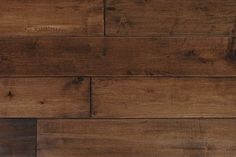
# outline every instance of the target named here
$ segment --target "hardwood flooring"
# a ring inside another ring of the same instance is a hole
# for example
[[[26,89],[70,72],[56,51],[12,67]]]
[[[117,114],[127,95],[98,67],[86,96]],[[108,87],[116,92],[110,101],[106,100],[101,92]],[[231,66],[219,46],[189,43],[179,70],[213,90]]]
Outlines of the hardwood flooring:
[[[236,157],[236,29],[236,0],[103,0],[0,0],[0,157]]]

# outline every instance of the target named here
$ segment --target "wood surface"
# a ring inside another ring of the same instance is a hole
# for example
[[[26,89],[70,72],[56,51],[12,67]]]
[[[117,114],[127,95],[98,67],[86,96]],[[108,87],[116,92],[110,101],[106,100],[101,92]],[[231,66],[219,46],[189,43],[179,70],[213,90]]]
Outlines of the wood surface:
[[[236,0],[231,0],[0,0],[0,157],[236,157]]]
[[[236,147],[236,120],[234,119],[184,119],[179,120],[175,119],[148,119],[150,120],[140,119],[136,120],[132,119],[124,119],[120,120],[39,120],[38,125],[38,157],[110,157],[180,157],[234,157],[236,153],[235,145]]]
[[[103,0],[9,0],[0,0],[0,36],[96,36],[100,36],[104,34],[103,21]]]
[[[236,63],[235,42],[231,38],[223,37],[203,37],[173,38],[101,38],[97,37],[91,38],[46,38],[19,38],[15,39],[9,38],[0,40],[0,76],[30,76],[34,75],[41,76],[88,76],[99,76],[144,75],[172,76],[181,75],[185,76],[190,75],[203,76],[236,76]]]
[[[19,118],[25,117],[40,118],[46,117],[59,118],[74,118],[89,117],[90,113],[90,93],[89,78],[84,78],[80,77],[76,78],[67,77],[65,78],[0,78],[0,118],[10,117]]]
[[[204,35],[210,36],[214,35],[235,36],[236,24],[236,0],[168,0],[106,0],[106,35],[109,36],[177,36],[181,35],[182,36]]]
[[[36,135],[36,131],[37,131],[36,127],[37,125],[35,120],[29,119],[20,120],[18,119],[0,119],[0,156],[3,157],[35,157],[36,155],[36,149],[35,151],[36,145],[36,140],[37,142]]]
[[[184,118],[203,117],[207,118],[220,117],[236,117],[236,105],[235,107],[236,99],[236,78],[170,78],[156,77],[158,78],[94,78],[92,82],[92,101],[93,109],[92,113],[94,118]]]

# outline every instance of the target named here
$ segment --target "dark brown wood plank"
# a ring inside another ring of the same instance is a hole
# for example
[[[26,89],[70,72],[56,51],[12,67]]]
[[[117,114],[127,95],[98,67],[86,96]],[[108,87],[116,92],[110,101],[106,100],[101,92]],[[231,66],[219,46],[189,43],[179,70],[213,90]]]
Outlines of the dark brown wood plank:
[[[94,78],[92,86],[92,92],[93,116],[99,118],[173,118],[196,117],[236,117],[236,105],[235,107],[236,99],[235,95],[236,93],[236,79],[232,78]]]
[[[223,75],[236,76],[236,65],[235,42],[230,38],[213,37],[177,38],[96,38],[26,38],[11,39],[9,38],[0,40],[0,75],[47,75],[71,75],[75,76],[110,75],[116,76],[121,75],[208,75],[215,75],[213,76]]]
[[[38,157],[102,157],[135,157],[174,157],[191,157],[232,157],[236,155],[236,119],[213,119],[209,120],[205,119],[197,120],[199,119],[186,120],[166,119],[140,120],[124,119],[122,120],[40,120],[38,126]]]
[[[36,130],[37,132],[36,125],[36,120],[24,119],[0,119],[0,156],[3,157],[35,157],[36,155]]]
[[[81,77],[77,78],[0,78],[0,117],[25,117],[38,118],[42,117],[63,118],[67,117],[70,118],[89,117],[90,113],[90,101],[89,103],[90,85],[89,87],[90,82],[89,78],[84,78]]]
[[[107,0],[106,9],[106,34],[109,36],[158,36],[162,35],[166,36],[185,35],[236,35],[236,0],[167,0]]]
[[[103,22],[103,0],[38,0],[0,0],[0,36],[59,36],[99,36],[104,34]]]

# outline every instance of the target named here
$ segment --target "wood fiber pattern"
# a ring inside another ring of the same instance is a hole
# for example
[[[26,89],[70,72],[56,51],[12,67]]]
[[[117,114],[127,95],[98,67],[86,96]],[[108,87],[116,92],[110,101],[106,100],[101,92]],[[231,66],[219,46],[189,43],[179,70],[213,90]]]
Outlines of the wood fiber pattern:
[[[99,36],[103,35],[103,23],[103,4],[102,0],[42,0],[10,0],[12,1],[4,0],[0,0],[0,36],[52,36]]]
[[[106,7],[106,34],[109,36],[193,36],[199,35],[208,36],[221,35],[228,36],[230,35],[235,36],[236,16],[236,2],[233,0],[197,0],[199,1],[191,0],[120,0],[107,0]]]
[[[173,157],[236,157],[236,37],[236,0],[231,0],[0,0],[0,157]]]

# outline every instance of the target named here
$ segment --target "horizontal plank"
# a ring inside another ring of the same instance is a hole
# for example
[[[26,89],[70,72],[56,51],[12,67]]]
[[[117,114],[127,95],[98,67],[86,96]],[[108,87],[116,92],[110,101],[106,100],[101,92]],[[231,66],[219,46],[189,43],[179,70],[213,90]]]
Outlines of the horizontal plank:
[[[196,117],[236,117],[236,105],[235,107],[236,99],[236,79],[226,78],[152,78],[94,78],[92,85],[92,91],[93,117],[100,118],[173,118]]]
[[[236,76],[236,67],[235,42],[231,38],[211,37],[179,38],[96,38],[58,38],[17,38],[19,39],[6,38],[0,40],[0,76],[17,75],[61,75],[80,76],[111,75],[115,76],[122,75],[208,75],[223,75]]]
[[[191,35],[236,35],[236,0],[197,0],[199,1],[193,0],[137,0],[107,0],[106,7],[106,35],[111,36],[162,36]]]
[[[103,0],[63,0],[11,0],[12,1],[4,0],[0,0],[0,36],[65,36],[93,36],[97,35],[100,36],[104,34],[103,21]]]
[[[0,156],[3,157],[35,157],[36,155],[36,134],[37,128],[36,130],[37,123],[36,125],[36,120],[22,119],[0,119]]]
[[[90,82],[89,78],[84,78],[81,77],[77,78],[0,78],[0,118],[10,117],[22,117],[39,118],[43,117],[62,118],[68,117],[73,118],[85,117],[89,117],[90,113],[90,104],[89,100],[90,88]]]
[[[184,119],[180,120],[171,119],[133,120],[132,119],[126,120],[121,120],[40,120],[38,124],[38,157],[88,157],[135,157],[174,157],[184,157],[182,156],[191,157],[195,156],[202,157],[218,157],[227,156],[231,157],[236,155],[236,119],[223,119],[200,120],[196,119],[188,120]]]

